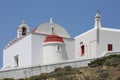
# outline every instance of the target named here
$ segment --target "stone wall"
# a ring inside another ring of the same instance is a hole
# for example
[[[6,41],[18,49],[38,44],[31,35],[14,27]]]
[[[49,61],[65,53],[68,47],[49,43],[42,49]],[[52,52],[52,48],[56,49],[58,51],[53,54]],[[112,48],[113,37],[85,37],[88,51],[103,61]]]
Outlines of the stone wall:
[[[54,64],[43,65],[28,67],[17,68],[11,69],[1,69],[0,72],[0,80],[6,78],[12,78],[16,79],[21,78],[27,78],[31,76],[38,75],[40,75],[42,73],[48,73],[59,67],[71,66],[72,67],[84,67],[88,66],[88,62],[89,64],[91,60],[92,61],[96,59],[97,58],[91,58],[93,59],[78,60],[73,60],[69,61],[71,60],[63,62]],[[113,54],[120,54],[120,52],[106,52],[101,55],[103,56],[98,57],[98,58],[106,56]]]
[[[88,64],[91,60],[95,60],[93,59],[89,59],[85,60],[75,60],[63,62],[54,64],[44,65],[31,67],[23,68],[8,69],[6,70],[0,70],[0,79],[7,78],[12,78],[16,79],[21,78],[27,78],[31,76],[38,75],[42,73],[47,73],[53,71],[55,68],[68,66],[77,67],[83,67],[88,66]]]

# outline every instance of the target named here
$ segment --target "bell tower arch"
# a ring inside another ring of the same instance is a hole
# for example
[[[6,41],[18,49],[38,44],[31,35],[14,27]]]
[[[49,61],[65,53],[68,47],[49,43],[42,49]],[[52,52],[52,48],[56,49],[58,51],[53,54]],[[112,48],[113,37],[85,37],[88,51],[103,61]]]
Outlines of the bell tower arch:
[[[22,21],[22,23],[19,27],[18,25],[17,36],[17,38],[19,38],[29,34],[30,32],[30,28],[26,25],[25,21]]]

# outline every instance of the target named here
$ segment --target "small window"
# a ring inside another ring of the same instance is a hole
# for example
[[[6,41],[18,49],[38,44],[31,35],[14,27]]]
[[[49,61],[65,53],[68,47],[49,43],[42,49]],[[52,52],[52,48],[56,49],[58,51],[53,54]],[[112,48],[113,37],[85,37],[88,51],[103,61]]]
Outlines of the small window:
[[[59,44],[57,47],[57,52],[61,52],[61,46]]]
[[[80,42],[80,45],[83,45],[83,42]]]
[[[84,55],[85,52],[85,48],[83,44],[81,47],[81,55]]]
[[[26,28],[24,26],[22,29],[22,35],[26,35]]]
[[[15,56],[14,56],[16,67],[19,65],[19,58],[18,57],[20,56],[17,55]]]
[[[60,50],[60,46],[57,46],[57,50],[59,51]]]
[[[108,44],[108,51],[112,51],[113,49],[113,48],[112,44]]]
[[[54,31],[54,27],[52,27],[52,34]]]

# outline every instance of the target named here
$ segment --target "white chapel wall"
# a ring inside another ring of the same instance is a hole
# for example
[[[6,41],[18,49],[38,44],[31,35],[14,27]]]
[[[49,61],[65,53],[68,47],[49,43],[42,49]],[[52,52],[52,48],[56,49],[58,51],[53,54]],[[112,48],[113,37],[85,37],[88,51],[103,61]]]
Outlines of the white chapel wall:
[[[31,35],[29,35],[25,37],[12,45],[6,49],[3,50],[3,67],[15,67],[16,65],[15,61],[14,56],[18,55],[18,57],[19,61],[18,59],[19,67],[26,66],[30,66],[31,64]]]
[[[103,55],[101,54],[108,51],[108,44],[112,44],[113,48],[113,50],[111,51],[116,52],[120,52],[120,31],[109,30],[105,30],[104,28],[100,30],[100,34],[99,38],[100,36],[99,40],[100,38],[99,43],[97,50],[98,54],[97,52],[97,57],[99,57],[101,55]]]
[[[97,40],[96,33],[96,29],[92,29],[82,34],[77,36],[76,38],[75,36],[75,58],[77,59],[81,59],[94,58],[96,55],[96,46]],[[81,45],[84,45],[85,48],[84,55],[81,55]]]
[[[43,43],[45,39],[46,35],[33,33],[32,36],[32,65],[39,65],[43,63]]]
[[[32,65],[39,65],[43,64],[43,44],[46,37],[47,36],[43,34],[33,33],[32,36]],[[64,47],[63,45],[64,49],[65,53],[64,51],[65,54],[64,55],[64,60],[69,60],[74,59],[75,48],[74,39],[68,38],[63,38],[64,42]],[[51,53],[47,54],[50,55],[50,54]],[[55,57],[54,55],[53,58]]]
[[[76,59],[75,58],[75,40],[71,38],[63,38],[64,40],[65,46],[65,50],[67,54],[68,55],[66,55],[68,60]]]

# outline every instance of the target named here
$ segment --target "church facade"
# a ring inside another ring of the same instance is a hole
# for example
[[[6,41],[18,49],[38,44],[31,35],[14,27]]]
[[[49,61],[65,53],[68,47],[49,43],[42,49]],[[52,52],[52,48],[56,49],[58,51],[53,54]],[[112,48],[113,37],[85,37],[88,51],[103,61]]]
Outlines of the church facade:
[[[19,68],[23,67],[36,66],[41,65],[52,64],[66,61],[75,60],[79,60],[95,58],[105,56],[107,52],[120,52],[120,42],[119,38],[120,34],[120,30],[116,29],[105,28],[101,26],[101,22],[100,19],[101,17],[99,13],[98,12],[95,16],[95,23],[94,28],[84,33],[79,35],[74,38],[71,38],[67,31],[61,26],[53,22],[51,18],[49,23],[44,23],[39,26],[33,30],[31,32],[30,29],[24,22],[19,26],[18,27],[17,32],[17,36],[14,40],[10,41],[7,45],[3,50],[3,69],[7,69],[19,67]]]

